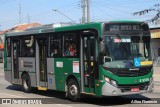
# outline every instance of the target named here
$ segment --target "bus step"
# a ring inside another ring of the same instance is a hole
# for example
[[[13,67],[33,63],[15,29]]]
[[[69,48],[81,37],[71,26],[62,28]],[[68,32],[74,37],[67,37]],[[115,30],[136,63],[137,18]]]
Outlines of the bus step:
[[[47,88],[43,87],[38,87],[38,90],[47,91]]]

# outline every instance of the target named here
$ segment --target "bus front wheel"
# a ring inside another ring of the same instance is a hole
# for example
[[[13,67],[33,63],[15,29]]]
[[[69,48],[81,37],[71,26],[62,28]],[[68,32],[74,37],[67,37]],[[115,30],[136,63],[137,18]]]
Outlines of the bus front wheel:
[[[68,98],[72,100],[73,101],[78,101],[80,98],[80,92],[78,84],[76,80],[72,79],[71,78],[68,82],[67,89]]]
[[[22,89],[23,91],[28,93],[31,92],[31,82],[30,78],[28,74],[24,74],[22,77]]]

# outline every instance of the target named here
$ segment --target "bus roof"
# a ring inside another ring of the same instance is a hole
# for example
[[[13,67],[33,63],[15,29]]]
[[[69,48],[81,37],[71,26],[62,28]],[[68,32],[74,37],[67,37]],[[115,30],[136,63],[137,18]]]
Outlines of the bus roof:
[[[118,20],[116,21],[100,22],[95,22],[80,24],[72,24],[74,23],[66,24],[61,25],[63,24],[60,25],[62,26],[58,25],[50,24],[41,26],[39,27],[30,28],[24,31],[20,32],[11,32],[7,33],[7,36],[18,36],[27,35],[36,34],[45,33],[54,32],[69,31],[76,30],[91,29],[99,29],[99,31],[102,27],[102,24],[105,23],[144,23],[139,21],[122,20]]]
[[[44,27],[40,26],[42,27],[30,28],[24,31],[20,32],[9,32],[8,31],[7,36],[15,36],[28,35],[35,34],[46,33],[53,32],[68,31],[77,30],[86,29],[99,28],[101,26],[101,22],[96,22],[92,23],[78,24],[65,25],[63,26],[53,26],[52,24],[52,27],[48,27],[47,25],[44,25]],[[51,26],[50,24],[49,26]]]
[[[112,20],[114,21],[109,21],[109,23],[145,23],[143,21],[139,21],[131,20]]]

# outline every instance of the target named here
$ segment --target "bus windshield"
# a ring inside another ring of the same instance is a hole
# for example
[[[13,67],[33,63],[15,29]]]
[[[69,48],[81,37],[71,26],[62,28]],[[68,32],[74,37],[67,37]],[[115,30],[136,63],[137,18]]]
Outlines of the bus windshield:
[[[133,68],[134,66],[134,59],[137,58],[141,61],[138,63],[151,60],[150,45],[150,37],[148,36],[124,36],[116,35],[114,36],[104,36],[103,38],[103,42],[101,42],[101,59],[103,63],[104,66],[110,68]]]

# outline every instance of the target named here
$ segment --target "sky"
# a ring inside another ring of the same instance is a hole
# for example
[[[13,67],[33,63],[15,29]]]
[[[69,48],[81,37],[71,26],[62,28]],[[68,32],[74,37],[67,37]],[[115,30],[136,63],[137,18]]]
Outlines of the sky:
[[[33,23],[48,24],[62,22],[71,22],[71,20],[70,20],[64,16],[65,15],[77,23],[81,23],[82,15],[81,0],[0,0],[0,30],[3,30],[11,28],[19,24],[20,24],[20,19],[21,19],[21,23]],[[160,0],[90,0],[90,10],[91,22],[97,22],[115,20],[133,20],[144,21],[148,19],[149,19],[155,15],[155,13],[150,13],[146,15],[140,16],[134,16],[133,13],[142,10],[146,9],[151,8],[156,4],[160,3]],[[19,16],[19,7],[21,7],[21,18]],[[60,12],[53,11],[54,8]],[[156,25],[150,25],[150,27],[154,27]],[[61,14],[59,12],[63,13],[63,15]]]

